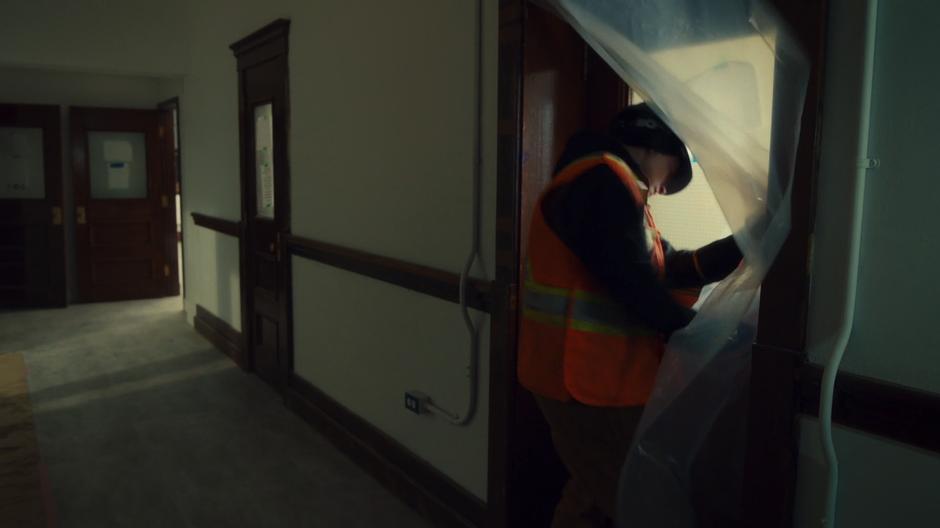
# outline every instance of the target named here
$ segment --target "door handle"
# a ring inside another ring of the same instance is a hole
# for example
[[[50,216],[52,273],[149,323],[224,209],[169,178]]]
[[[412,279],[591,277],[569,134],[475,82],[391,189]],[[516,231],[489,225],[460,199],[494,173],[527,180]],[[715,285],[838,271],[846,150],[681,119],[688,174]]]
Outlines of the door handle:
[[[76,206],[76,223],[82,225],[87,224],[86,206]]]
[[[57,226],[62,225],[63,221],[63,212],[61,206],[54,206],[51,208],[52,220],[52,224]]]

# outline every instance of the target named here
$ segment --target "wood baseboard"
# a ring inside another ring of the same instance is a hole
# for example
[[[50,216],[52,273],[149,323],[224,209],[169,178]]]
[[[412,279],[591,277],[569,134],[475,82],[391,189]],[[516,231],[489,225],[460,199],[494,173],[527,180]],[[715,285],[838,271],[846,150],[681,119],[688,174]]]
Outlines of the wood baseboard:
[[[291,374],[285,392],[286,404],[322,433],[335,445],[404,502],[428,519],[436,526],[465,528],[484,525],[486,507],[483,501],[469,493],[429,464],[414,455],[374,426],[349,411],[318,389],[295,374]]]
[[[201,306],[197,304],[194,322],[195,330],[217,347],[221,351],[230,357],[241,368],[247,371],[248,367],[244,341],[242,333],[235,329],[226,322]]]

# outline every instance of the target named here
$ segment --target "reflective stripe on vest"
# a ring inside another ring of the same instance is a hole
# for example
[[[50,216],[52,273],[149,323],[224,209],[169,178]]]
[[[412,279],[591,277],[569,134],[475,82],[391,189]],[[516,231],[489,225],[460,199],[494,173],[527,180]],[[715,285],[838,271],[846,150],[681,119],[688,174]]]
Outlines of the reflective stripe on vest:
[[[552,188],[567,184],[595,166],[607,165],[628,189],[639,207],[646,209],[643,194],[632,171],[624,161],[609,153],[600,152],[581,158],[560,171],[535,205],[528,246],[529,264],[522,293],[519,350],[517,358],[517,374],[521,385],[541,396],[563,401],[573,398],[585,404],[597,406],[623,406],[640,405],[646,402],[652,389],[663,351],[663,336],[640,321],[612,298],[585,267],[583,263],[547,224],[541,212],[541,203]],[[661,241],[647,209],[646,223],[651,235],[650,261],[657,273],[662,277],[664,262]]]
[[[523,315],[533,321],[554,326],[567,327],[586,332],[592,332],[610,335],[643,335],[654,336],[658,334],[648,327],[634,320],[621,305],[606,295],[580,290],[570,290],[541,284],[535,281],[529,270],[525,284]]]

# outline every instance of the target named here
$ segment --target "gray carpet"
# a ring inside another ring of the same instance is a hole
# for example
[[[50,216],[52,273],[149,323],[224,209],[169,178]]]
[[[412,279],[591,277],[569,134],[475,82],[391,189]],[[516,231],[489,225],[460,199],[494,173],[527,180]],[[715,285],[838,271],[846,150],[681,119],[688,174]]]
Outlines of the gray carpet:
[[[67,309],[0,313],[0,352],[23,352],[29,368],[30,391],[43,462],[48,466],[60,527],[422,527],[430,525],[398,500],[282,404],[276,393],[254,376],[245,374],[187,325],[178,298],[72,306]]]

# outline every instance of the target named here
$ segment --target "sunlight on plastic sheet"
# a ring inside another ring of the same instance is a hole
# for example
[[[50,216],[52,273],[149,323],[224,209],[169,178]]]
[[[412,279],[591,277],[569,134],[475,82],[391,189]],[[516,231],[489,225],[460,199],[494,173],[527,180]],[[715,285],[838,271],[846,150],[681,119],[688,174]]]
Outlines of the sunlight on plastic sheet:
[[[622,471],[618,503],[618,523],[625,527],[691,527],[703,524],[724,525],[741,516],[746,410],[751,347],[754,337],[760,285],[788,233],[790,184],[809,69],[807,57],[772,6],[762,0],[544,0],[572,25],[630,86],[640,91],[694,152],[745,257],[744,264],[712,290],[693,322],[670,339],[652,396]]]

